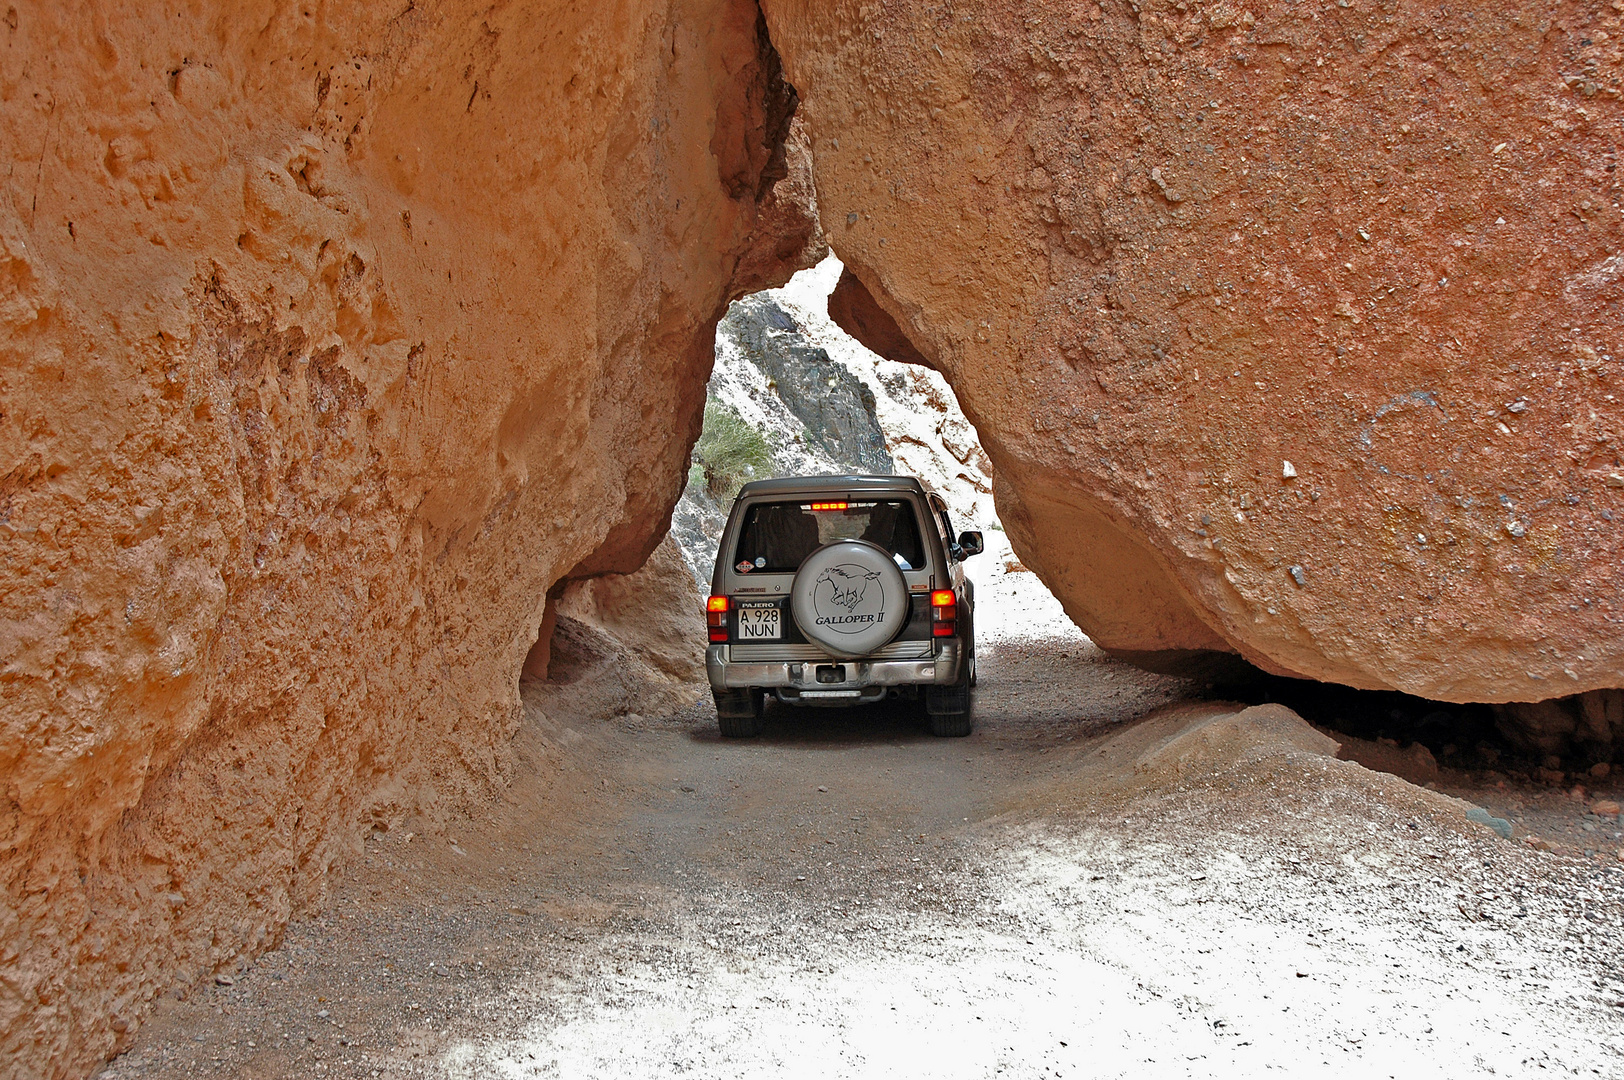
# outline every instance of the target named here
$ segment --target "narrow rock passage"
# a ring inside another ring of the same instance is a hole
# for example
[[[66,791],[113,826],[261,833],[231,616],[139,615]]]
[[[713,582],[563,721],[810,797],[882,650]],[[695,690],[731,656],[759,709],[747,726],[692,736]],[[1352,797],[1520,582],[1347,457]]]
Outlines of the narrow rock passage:
[[[1277,1069],[1289,1075],[1619,1075],[1624,1071],[1623,870],[1529,850],[1464,821],[1454,801],[1323,754],[1319,735],[1284,712],[1181,700],[1188,687],[1110,662],[1057,617],[1051,600],[1013,574],[984,583],[981,718],[969,740],[931,740],[906,709],[773,713],[761,740],[723,744],[704,705],[665,720],[548,718],[548,687],[529,685],[520,778],[500,805],[444,836],[399,829],[375,836],[345,870],[324,913],[291,926],[282,947],[231,980],[165,1004],[107,1076],[582,1077],[701,1076],[1205,1076]]]

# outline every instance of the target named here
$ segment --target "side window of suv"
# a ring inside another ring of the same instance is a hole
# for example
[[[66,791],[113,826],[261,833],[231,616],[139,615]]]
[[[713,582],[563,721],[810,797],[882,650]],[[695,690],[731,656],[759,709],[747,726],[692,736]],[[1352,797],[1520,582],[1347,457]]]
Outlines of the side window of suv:
[[[941,535],[944,550],[948,555],[950,561],[957,561],[956,554],[955,538],[944,501],[938,496],[932,495],[929,500],[936,526]]]

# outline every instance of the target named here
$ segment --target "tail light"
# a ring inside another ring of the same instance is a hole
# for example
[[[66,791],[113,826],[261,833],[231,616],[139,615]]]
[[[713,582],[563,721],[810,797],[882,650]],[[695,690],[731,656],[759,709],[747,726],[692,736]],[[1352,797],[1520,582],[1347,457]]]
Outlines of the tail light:
[[[729,598],[724,595],[713,595],[708,598],[706,608],[709,641],[713,643],[725,643],[728,639],[728,622]]]
[[[934,637],[944,637],[953,636],[956,631],[956,596],[952,590],[938,590],[932,592],[930,598],[932,610],[932,632]]]

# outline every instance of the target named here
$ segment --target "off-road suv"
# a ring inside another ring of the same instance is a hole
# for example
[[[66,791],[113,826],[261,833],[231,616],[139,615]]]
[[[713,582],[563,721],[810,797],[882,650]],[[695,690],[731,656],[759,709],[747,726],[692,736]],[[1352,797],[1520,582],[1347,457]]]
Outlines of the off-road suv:
[[[874,702],[889,697],[922,698],[932,734],[963,737],[971,730],[974,675],[973,584],[963,575],[963,560],[984,550],[980,532],[954,534],[944,502],[910,476],[820,476],[755,481],[741,488],[720,543],[707,609],[707,671],[724,737],[751,737],[760,732],[766,693],[790,705],[825,706]]]

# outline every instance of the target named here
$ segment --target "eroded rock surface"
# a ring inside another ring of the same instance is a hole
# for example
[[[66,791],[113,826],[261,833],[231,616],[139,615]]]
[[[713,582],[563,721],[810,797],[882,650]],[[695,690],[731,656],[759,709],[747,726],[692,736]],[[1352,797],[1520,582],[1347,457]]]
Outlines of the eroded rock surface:
[[[999,508],[1023,561],[1043,576],[1088,635],[1115,653],[1150,665],[1183,664],[1213,651],[1237,652],[1268,670],[1458,701],[1540,700],[1624,683],[1624,501],[1619,174],[1621,14],[1603,5],[1177,3],[1029,4],[765,0],[764,7],[812,139],[822,222],[835,250],[870,296],[843,296],[846,313],[876,305],[953,384],[997,467]]]
[[[805,198],[811,177],[785,143],[793,102],[750,2],[651,0],[609,6],[339,5],[244,4],[97,8],[19,1],[0,27],[0,140],[8,160],[0,220],[5,286],[0,308],[0,837],[0,1076],[74,1075],[128,1038],[151,999],[275,941],[288,914],[321,893],[326,867],[368,821],[443,814],[502,782],[519,709],[517,680],[550,587],[563,578],[637,569],[663,532],[698,425],[715,321],[739,291],[777,283],[821,253]]]
[[[607,575],[570,582],[561,589],[549,626],[547,649],[538,641],[527,660],[524,675],[539,684],[528,688],[536,705],[548,714],[567,719],[666,715],[710,698],[705,669],[705,637],[696,631],[705,602],[674,534],[668,533],[642,568],[629,575]]]

